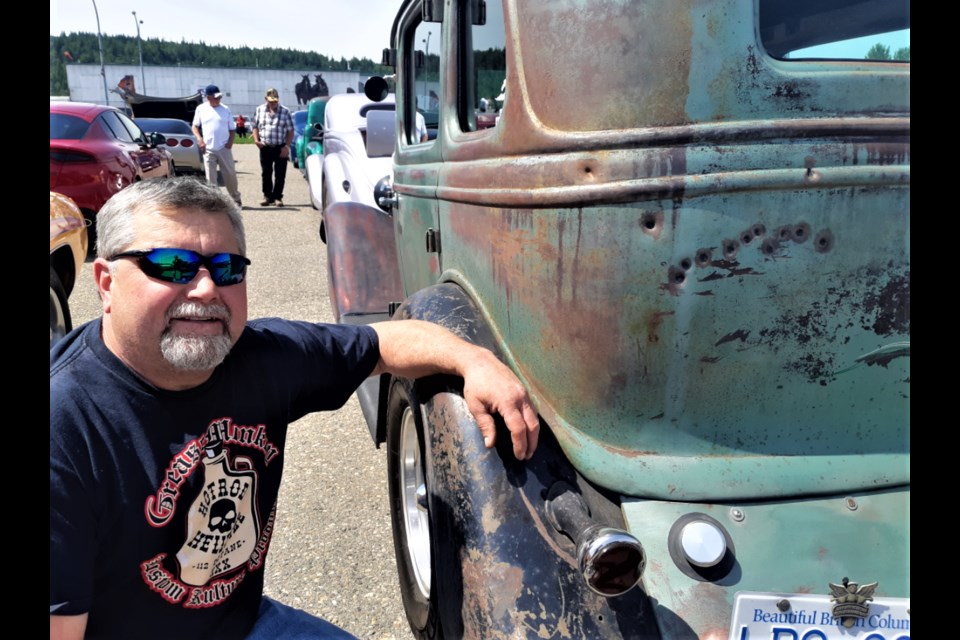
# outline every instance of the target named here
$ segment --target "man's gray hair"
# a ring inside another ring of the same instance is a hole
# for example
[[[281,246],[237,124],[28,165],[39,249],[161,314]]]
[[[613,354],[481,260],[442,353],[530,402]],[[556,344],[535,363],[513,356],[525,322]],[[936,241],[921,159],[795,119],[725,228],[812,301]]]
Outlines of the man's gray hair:
[[[240,208],[226,192],[202,179],[190,177],[152,179],[133,183],[112,196],[102,207],[96,215],[96,256],[106,258],[129,248],[135,239],[133,220],[134,215],[142,212],[160,209],[176,211],[185,209],[200,210],[213,215],[222,214],[227,216],[232,225],[241,255],[246,253],[244,226]]]

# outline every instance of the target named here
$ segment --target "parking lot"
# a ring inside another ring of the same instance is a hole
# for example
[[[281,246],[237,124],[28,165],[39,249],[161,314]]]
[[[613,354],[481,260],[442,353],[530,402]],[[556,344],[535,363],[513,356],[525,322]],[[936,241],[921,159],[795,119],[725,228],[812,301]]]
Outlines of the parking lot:
[[[388,506],[385,451],[375,448],[354,396],[342,410],[308,416],[291,426],[288,438],[286,468],[266,570],[266,593],[281,601],[323,617],[363,639],[389,640],[411,638],[398,590]],[[238,144],[234,149],[244,207],[248,256],[252,262],[248,279],[249,317],[275,316],[306,321],[333,321],[327,296],[326,255],[318,234],[319,213],[311,207],[306,180],[289,164],[283,207],[261,207],[260,172],[256,146]],[[75,326],[99,316],[100,310],[89,259],[69,302]]]

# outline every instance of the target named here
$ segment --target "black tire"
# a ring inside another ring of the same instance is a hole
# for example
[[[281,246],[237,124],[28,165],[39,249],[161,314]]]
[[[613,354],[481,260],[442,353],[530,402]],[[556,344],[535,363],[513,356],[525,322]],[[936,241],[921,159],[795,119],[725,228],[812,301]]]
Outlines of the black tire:
[[[96,231],[96,218],[94,212],[87,210],[82,210],[82,213],[85,220],[87,230],[88,244],[87,256],[85,257],[85,261],[92,261],[96,256],[96,242],[97,238]]]
[[[55,270],[51,266],[50,271],[50,321],[51,339],[50,344],[51,348],[72,329],[72,323],[66,295],[64,288]]]
[[[437,591],[437,563],[433,562],[436,544],[446,544],[447,540],[437,540],[428,510],[424,507],[417,514],[411,504],[411,483],[422,483],[429,497],[429,489],[426,485],[426,465],[428,450],[425,446],[425,434],[419,402],[411,401],[412,395],[408,381],[394,380],[390,391],[387,412],[387,459],[390,508],[395,553],[402,599],[409,624],[415,637],[421,640],[438,640],[444,637],[439,612],[441,604]]]

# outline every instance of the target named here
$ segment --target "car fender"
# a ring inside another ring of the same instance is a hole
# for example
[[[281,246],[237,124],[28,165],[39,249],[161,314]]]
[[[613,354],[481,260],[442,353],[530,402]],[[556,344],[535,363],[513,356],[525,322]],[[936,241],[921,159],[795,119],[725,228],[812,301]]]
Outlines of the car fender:
[[[323,206],[323,156],[320,154],[307,155],[305,162],[305,170],[311,202],[314,209],[318,210],[322,210]]]
[[[387,318],[390,303],[402,299],[402,285],[396,265],[398,261],[394,236],[393,218],[378,209],[354,202],[340,202],[329,205],[324,213],[327,240],[328,278],[334,315],[338,322],[354,323],[368,317]]]
[[[348,179],[347,171],[341,158],[337,155],[325,154],[323,161],[322,176],[323,191],[321,201],[329,204],[352,200],[350,193],[345,190],[343,186],[344,181]]]
[[[460,613],[441,610],[443,631],[455,637],[511,638],[527,636],[532,628],[545,638],[559,633],[565,637],[615,638],[628,637],[659,638],[649,600],[639,586],[616,598],[605,598],[589,590],[579,571],[575,544],[551,525],[546,514],[545,499],[554,484],[565,482],[583,497],[593,517],[610,526],[624,527],[619,506],[596,490],[573,469],[546,425],[542,425],[539,445],[531,461],[519,462],[513,455],[510,434],[499,418],[496,445],[488,450],[475,420],[462,397],[459,378],[435,376],[414,382],[414,396],[420,404],[430,451],[426,458],[429,509],[434,527],[433,537],[457,542],[453,545],[433,545],[435,562],[440,567],[438,592],[450,595],[454,602],[463,601]],[[488,348],[503,359],[495,334],[467,293],[457,285],[446,283],[420,290],[399,307],[394,318],[416,318],[444,326],[469,342]]]

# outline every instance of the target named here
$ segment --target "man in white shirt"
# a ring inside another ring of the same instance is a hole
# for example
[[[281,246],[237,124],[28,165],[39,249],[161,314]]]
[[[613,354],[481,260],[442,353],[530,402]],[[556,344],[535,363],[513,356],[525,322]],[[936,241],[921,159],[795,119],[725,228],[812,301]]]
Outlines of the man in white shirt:
[[[429,135],[423,114],[418,111],[417,110],[416,115],[415,129],[416,127],[415,142],[427,142],[429,139]]]
[[[205,89],[206,103],[200,104],[196,109],[192,124],[193,131],[203,155],[206,177],[209,183],[216,184],[218,167],[225,187],[238,206],[242,206],[232,149],[236,127],[229,108],[221,104],[222,93],[216,85],[210,84]]]

